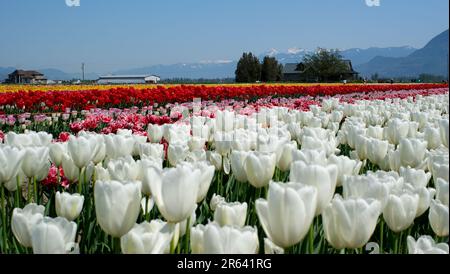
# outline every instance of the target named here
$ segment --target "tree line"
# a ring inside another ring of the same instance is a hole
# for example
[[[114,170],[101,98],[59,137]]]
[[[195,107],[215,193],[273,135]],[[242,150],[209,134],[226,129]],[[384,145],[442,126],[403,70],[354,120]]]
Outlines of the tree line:
[[[239,61],[235,72],[236,78],[236,82],[241,83],[252,83],[260,81],[263,82],[277,82],[282,80],[282,72],[283,68],[274,57],[265,56],[261,64],[258,58],[250,52],[248,53],[243,53],[243,54]]]
[[[345,80],[347,78],[351,78],[353,72],[349,66],[345,61],[338,50],[329,50],[321,48],[318,48],[314,53],[308,54],[302,59],[298,65],[297,70],[302,72],[298,81],[310,81],[313,79],[320,82],[337,81]],[[265,56],[261,64],[258,58],[250,52],[243,54],[238,63],[235,73],[235,80],[239,83],[270,82],[276,82],[284,80],[283,77],[283,66],[273,57]]]

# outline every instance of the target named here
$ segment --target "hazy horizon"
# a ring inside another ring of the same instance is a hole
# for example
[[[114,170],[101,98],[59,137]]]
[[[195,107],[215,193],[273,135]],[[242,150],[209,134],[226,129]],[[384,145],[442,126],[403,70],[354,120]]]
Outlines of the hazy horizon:
[[[167,0],[163,2],[136,0],[123,1],[81,0],[79,7],[68,7],[65,0],[46,0],[36,1],[17,0],[0,2],[0,32],[5,37],[0,44],[0,66],[40,69],[49,68],[59,69],[68,72],[78,72],[83,61],[91,72],[111,72],[116,70],[162,64],[229,61],[238,59],[244,50],[259,54],[274,48],[282,52],[299,48],[309,50],[319,47],[344,49],[356,48],[409,46],[420,49],[432,38],[448,28],[448,14],[449,2],[445,0],[398,0],[394,1],[380,0],[380,7],[368,7],[365,0],[309,0],[299,1],[281,0],[277,1],[257,0],[215,2],[204,0],[183,1]]]

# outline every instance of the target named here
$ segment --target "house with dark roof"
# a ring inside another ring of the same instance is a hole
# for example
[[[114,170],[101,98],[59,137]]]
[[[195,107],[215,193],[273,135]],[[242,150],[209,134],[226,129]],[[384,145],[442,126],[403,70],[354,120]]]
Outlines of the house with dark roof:
[[[15,71],[8,75],[8,80],[7,78],[6,83],[17,84],[46,84],[47,80],[43,74],[37,71],[29,70],[31,71],[19,70],[15,70]]]
[[[288,63],[283,66],[283,80],[287,82],[317,82],[321,81],[315,72],[314,68],[306,66],[304,63]],[[326,80],[331,81],[356,80],[360,74],[354,70],[352,64],[350,60],[343,60],[347,68],[345,71],[340,72]]]

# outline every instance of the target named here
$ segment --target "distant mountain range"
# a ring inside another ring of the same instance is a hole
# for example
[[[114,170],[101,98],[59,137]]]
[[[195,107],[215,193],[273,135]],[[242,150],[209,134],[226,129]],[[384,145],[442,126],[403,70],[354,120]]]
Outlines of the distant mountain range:
[[[407,56],[394,58],[383,55],[377,56],[370,61],[362,65],[356,66],[356,70],[364,76],[369,76],[377,73],[382,77],[418,76],[420,74],[430,74],[442,76],[448,76],[448,70],[449,38],[449,31],[447,30],[434,38],[423,48],[413,52]]]
[[[406,76],[410,77],[417,76],[422,73],[438,75],[447,75],[448,39],[448,30],[434,38],[422,49],[418,50],[409,46],[380,48],[374,47],[364,49],[354,48],[341,51],[342,56],[346,59],[350,59],[356,71],[360,72],[362,76],[368,77],[376,73],[383,77],[391,77]],[[182,63],[167,65],[154,65],[145,67],[119,70],[111,74],[131,74],[135,75],[146,74],[152,74],[157,75],[164,79],[176,78],[205,79],[228,78],[234,77],[234,72],[236,67],[237,61],[233,60],[220,60],[216,61],[206,61],[195,63]],[[299,48],[292,48],[282,52],[275,49],[272,49],[257,56],[261,59],[268,55],[276,58],[281,64],[292,63],[297,63],[301,61],[305,55],[312,52]],[[68,80],[81,78],[80,73],[69,73],[56,69],[39,69],[48,79],[57,80]],[[4,68],[0,67],[0,81],[7,78],[8,74],[16,69],[11,67]],[[89,73],[85,75],[86,79],[96,79],[101,75],[98,73]]]
[[[118,71],[113,74],[154,74],[159,75],[162,79],[173,78],[204,78],[208,79],[217,78],[225,78],[234,77],[234,72],[238,61],[208,61],[210,62],[190,63],[182,63],[170,65],[159,65]],[[376,48],[360,49],[350,49],[341,52],[344,58],[352,60],[354,66],[367,62],[378,55],[393,57],[403,57],[409,55],[417,49],[405,46],[405,47]],[[266,56],[275,57],[281,64],[292,63],[297,63],[301,61],[305,55],[312,52],[302,49],[293,48],[283,52],[273,49],[258,56],[261,61]]]

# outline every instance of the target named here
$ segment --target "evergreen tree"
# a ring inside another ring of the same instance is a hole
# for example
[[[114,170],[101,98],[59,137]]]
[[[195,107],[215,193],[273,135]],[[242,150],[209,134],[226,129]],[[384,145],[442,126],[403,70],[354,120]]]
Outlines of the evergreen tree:
[[[243,54],[238,63],[237,66],[235,73],[237,83],[253,83],[259,80],[260,79],[261,71],[261,66],[257,57],[255,56],[250,52],[251,53],[243,53]]]
[[[281,80],[282,72],[282,65],[278,64],[278,61],[273,57],[266,56],[263,61],[261,71],[261,81],[264,82],[272,82],[279,81]]]

